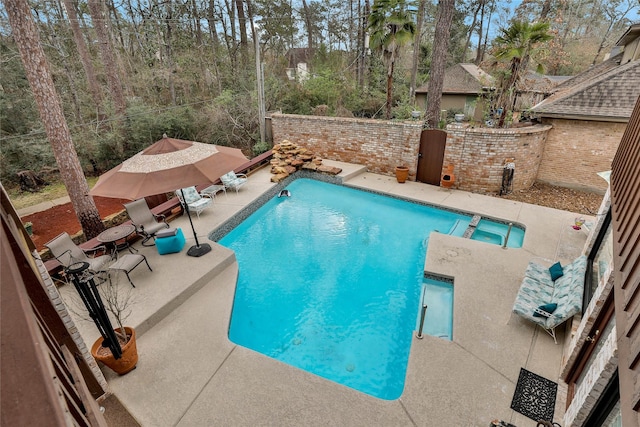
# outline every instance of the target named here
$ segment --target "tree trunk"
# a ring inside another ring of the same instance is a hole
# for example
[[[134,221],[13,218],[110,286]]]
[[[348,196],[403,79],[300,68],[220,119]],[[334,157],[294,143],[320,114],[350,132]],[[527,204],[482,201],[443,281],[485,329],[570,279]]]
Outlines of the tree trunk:
[[[126,51],[126,46],[123,35],[122,29],[120,23],[119,14],[112,0],[108,0],[105,4],[107,7],[108,12],[110,12],[113,17],[117,31],[118,35],[118,39],[123,50]],[[107,12],[107,16],[110,22],[110,16]]]
[[[477,47],[476,58],[474,62],[475,65],[479,65],[481,61],[482,55],[483,57],[482,50],[482,42],[484,31],[483,32],[484,24],[484,19],[486,3],[486,0],[481,0],[482,5],[481,6],[481,11],[479,24],[478,29],[478,43]]]
[[[362,12],[359,33],[359,43],[361,47],[359,54],[360,60],[358,66],[358,85],[362,90],[366,90],[368,65],[369,47],[368,40],[369,42],[369,37],[367,29],[367,25],[370,12],[370,4],[369,0],[364,0],[364,9],[360,11]]]
[[[420,45],[422,33],[422,27],[426,6],[426,0],[420,0],[419,3],[417,15],[416,32],[414,40],[412,64],[410,84],[410,99],[413,103],[415,100],[415,94],[417,82],[417,75],[420,52]]]
[[[358,10],[357,41],[357,45],[356,49],[357,55],[357,74],[356,78],[359,88],[363,88],[364,84],[364,60],[365,56],[364,43],[364,36],[366,29],[366,22],[364,19],[364,14],[360,4],[360,0],[358,0]]]
[[[117,65],[109,35],[104,7],[103,0],[89,0],[88,3],[91,16],[98,40],[101,58],[107,78],[109,89],[115,108],[116,114],[122,118],[126,112],[126,103],[121,83],[117,71]]]
[[[83,36],[81,32],[75,8],[75,3],[71,0],[63,0],[72,31],[74,40],[76,45],[87,80],[88,87],[98,112],[98,119],[103,120],[102,107],[102,94],[100,86],[96,76],[95,70]]]
[[[237,64],[237,49],[236,28],[235,23],[236,17],[236,13],[234,5],[229,2],[231,0],[224,0],[225,6],[227,10],[227,14],[229,21],[228,29],[223,16],[223,18],[221,23],[223,28],[224,39],[227,45],[228,55],[230,59],[232,68],[236,69],[235,68]],[[229,38],[229,34],[231,35]]]
[[[615,22],[613,18],[611,18],[609,25],[606,32],[604,34],[598,47],[598,49],[594,57],[591,65],[594,66],[596,65],[598,58],[600,54],[604,48],[607,38],[612,29]]]
[[[139,34],[140,32],[140,27],[136,20],[136,16],[134,13],[132,4],[131,0],[127,0],[125,4],[127,10],[130,18],[130,20],[133,26],[133,30],[135,38],[137,42],[140,54],[144,56],[144,48]],[[135,50],[132,42],[131,47],[131,53],[132,57],[135,57]]]
[[[174,71],[175,73],[172,51],[173,23],[173,9],[172,0],[166,2],[166,17],[165,21],[166,27],[166,31],[164,34],[166,69],[167,67],[168,73],[167,82],[169,89],[172,105],[176,105],[176,95],[174,79]]]
[[[392,110],[392,101],[393,95],[392,97],[393,87],[393,75],[395,63],[395,58],[393,55],[389,62],[387,74],[387,88],[386,93],[387,91],[386,106],[386,113],[385,115],[387,120],[391,120]]]
[[[214,68],[215,76],[216,81],[218,86],[218,93],[221,93],[223,89],[222,86],[222,81],[219,70],[218,65],[218,54],[219,40],[215,25],[216,20],[215,15],[215,5],[214,0],[210,0],[208,7],[207,16],[208,24],[209,22],[210,33],[212,40],[212,51],[213,55],[212,62]]]
[[[487,50],[488,40],[493,12],[494,12],[496,3],[495,4],[495,0],[492,0],[489,11],[489,15],[486,28],[483,46],[480,52],[480,55],[478,59],[478,66],[484,61],[484,57]]]
[[[200,78],[198,79],[198,83],[200,90],[204,91],[206,87],[205,82],[205,78],[206,68],[204,63],[203,44],[202,30],[200,22],[200,13],[195,0],[191,0],[192,13],[195,25],[195,30],[196,48],[198,52],[197,58],[198,62],[198,67],[200,71]]]
[[[463,51],[463,56],[460,62],[466,62],[467,55],[470,45],[470,40],[474,30],[477,24],[477,20],[478,14],[482,5],[482,1],[478,1],[477,7],[474,14],[473,13],[473,18],[471,23],[468,29],[468,32]]]
[[[551,8],[551,0],[545,0],[540,14],[540,21],[546,21],[547,19],[548,13],[550,12]]]
[[[426,127],[431,128],[437,128],[440,116],[440,109],[445,68],[450,31],[455,5],[455,0],[439,0],[439,11],[435,29],[432,59],[430,76],[428,86],[428,95],[425,122]]]
[[[303,9],[304,13],[304,19],[307,31],[307,40],[308,48],[313,48],[313,40],[312,27],[310,11],[307,4],[306,0],[302,0]]]
[[[510,108],[513,104],[519,78],[520,70],[524,68],[522,66],[523,62],[528,61],[525,59],[521,60],[520,58],[513,58],[511,66],[511,74],[507,83],[502,89],[498,106],[502,109],[498,124],[499,129],[503,127],[506,120],[507,115],[511,110]],[[508,89],[510,88],[514,89],[511,91]]]
[[[215,0],[209,0],[207,12],[207,18],[210,35],[212,42],[216,49],[219,44],[219,40],[216,28],[215,5]]]
[[[5,0],[4,2],[13,32],[13,37],[19,49],[24,68],[39,110],[40,116],[49,140],[64,183],[79,221],[87,239],[92,239],[105,229],[93,199],[89,194],[89,188],[81,167],[69,130],[67,123],[62,111],[60,99],[55,89],[48,62],[41,45],[37,28],[26,0]]]
[[[113,0],[104,0],[105,13],[107,17],[107,32],[111,37],[111,44],[118,69],[115,74],[118,74],[121,87],[125,95],[132,95],[128,77],[131,74],[135,73],[135,67],[132,63],[130,57],[126,55],[123,57],[121,51],[126,53],[126,45],[120,27],[120,19],[118,10],[114,7]],[[118,39],[117,41],[113,28],[110,13],[114,16],[113,21],[115,21],[116,27],[119,34],[119,42],[122,47],[122,50],[116,48]]]
[[[53,48],[58,52],[60,67],[64,71],[68,84],[67,88],[63,88],[59,93],[64,93],[66,96],[65,100],[69,101],[73,106],[74,115],[77,122],[83,123],[83,118],[81,113],[80,98],[78,94],[77,79],[72,70],[70,56],[61,40],[67,40],[69,35],[68,28],[64,26],[65,19],[62,5],[58,2],[54,2],[51,7],[44,10],[45,19],[41,22],[48,27],[48,31],[43,31],[44,38],[47,45]]]
[[[246,67],[248,60],[248,43],[247,32],[246,19],[244,11],[244,0],[235,0],[235,5],[236,7],[239,26],[240,38],[240,49],[242,62],[244,67]]]

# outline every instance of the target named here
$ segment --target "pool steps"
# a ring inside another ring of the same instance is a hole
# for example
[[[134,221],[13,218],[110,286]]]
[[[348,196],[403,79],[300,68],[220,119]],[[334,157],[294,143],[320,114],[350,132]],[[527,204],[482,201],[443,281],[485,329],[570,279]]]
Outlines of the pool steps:
[[[482,218],[482,215],[473,215],[472,219],[469,222],[463,234],[458,237],[464,238],[471,239],[474,234],[478,230],[478,226]],[[510,233],[514,223],[509,222],[508,226],[509,226],[507,231],[506,236],[499,235],[485,230],[481,230],[486,233],[497,236],[500,240],[500,244],[502,248],[506,249]],[[454,224],[449,230],[447,234],[457,236],[459,227],[465,223],[465,221],[458,219]],[[428,236],[423,243],[426,244],[428,241]]]
[[[448,233],[446,234],[450,235],[453,235],[456,230],[462,221],[463,220],[458,219],[450,229]]]

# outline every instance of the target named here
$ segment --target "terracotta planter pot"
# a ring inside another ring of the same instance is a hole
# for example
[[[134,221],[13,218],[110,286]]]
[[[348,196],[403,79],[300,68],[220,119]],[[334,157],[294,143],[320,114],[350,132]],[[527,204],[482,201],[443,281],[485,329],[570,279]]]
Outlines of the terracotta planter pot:
[[[448,175],[446,175],[442,177],[440,185],[441,185],[441,187],[448,189],[452,187],[454,183],[454,181],[450,179]]]
[[[407,179],[409,174],[409,170],[408,167],[400,166],[399,166],[395,168],[395,173],[398,183],[404,183]]]
[[[441,177],[440,186],[447,189],[451,188],[454,185],[455,181],[455,176],[453,173],[453,165],[448,165],[443,173]]]
[[[101,347],[104,340],[101,336],[94,344],[91,349],[91,353],[96,360],[101,362],[112,370],[122,376],[135,368],[138,360],[138,356],[134,329],[129,327],[125,327],[125,332],[130,338],[128,342],[122,347],[122,357],[116,360],[112,354],[108,347]]]

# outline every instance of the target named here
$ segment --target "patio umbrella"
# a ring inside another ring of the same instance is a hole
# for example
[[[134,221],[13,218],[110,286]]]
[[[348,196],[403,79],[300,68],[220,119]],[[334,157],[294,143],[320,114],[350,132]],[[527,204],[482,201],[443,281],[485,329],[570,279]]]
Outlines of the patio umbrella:
[[[90,192],[90,195],[135,200],[143,197],[171,192],[177,189],[196,185],[215,182],[224,174],[240,166],[249,160],[238,149],[191,141],[169,138],[165,135],[162,139],[100,176],[96,184]]]
[[[171,192],[179,189],[196,185],[215,182],[224,174],[239,167],[249,160],[238,149],[171,138],[164,135],[163,138],[99,177],[98,181],[90,192],[90,195],[135,200],[143,197]],[[200,245],[191,218],[188,207],[185,206],[197,245],[187,252],[193,256],[199,256],[211,250],[208,244]]]

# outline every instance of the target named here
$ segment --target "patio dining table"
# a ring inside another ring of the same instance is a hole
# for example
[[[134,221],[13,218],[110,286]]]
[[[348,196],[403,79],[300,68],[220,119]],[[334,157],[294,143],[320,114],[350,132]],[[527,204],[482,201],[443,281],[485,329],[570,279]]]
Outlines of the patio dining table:
[[[133,254],[133,251],[138,251],[128,243],[128,237],[135,232],[135,227],[131,224],[124,224],[112,227],[104,231],[97,236],[97,240],[108,245],[112,246],[112,258],[117,258],[118,251],[125,248],[129,249],[129,252]],[[118,243],[119,241],[123,241],[122,243]]]

